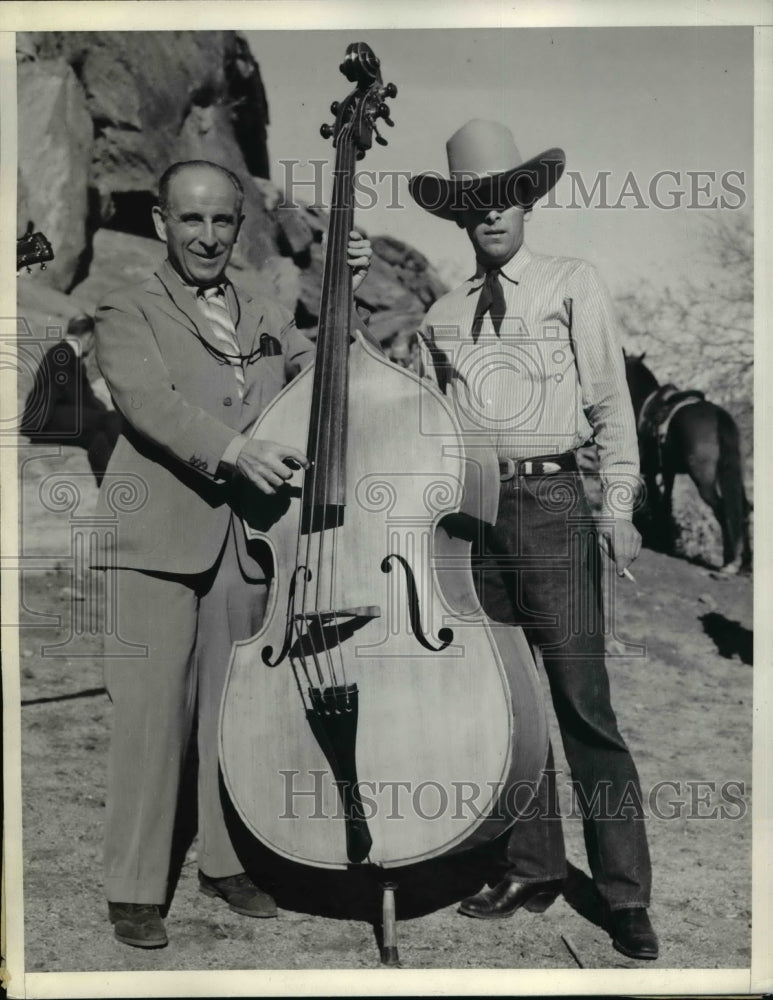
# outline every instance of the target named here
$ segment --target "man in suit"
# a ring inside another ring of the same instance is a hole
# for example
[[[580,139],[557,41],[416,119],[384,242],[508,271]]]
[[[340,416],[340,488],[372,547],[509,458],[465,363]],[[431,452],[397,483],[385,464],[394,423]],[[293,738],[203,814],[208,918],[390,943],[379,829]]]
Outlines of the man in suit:
[[[97,312],[97,363],[125,422],[100,494],[97,514],[116,519],[117,543],[108,569],[116,597],[117,631],[139,654],[105,661],[106,685],[115,709],[109,762],[105,846],[105,878],[110,918],[119,941],[139,947],[162,947],[168,940],[159,908],[167,899],[173,828],[186,746],[197,706],[199,767],[198,798],[200,890],[223,900],[236,912],[253,917],[276,916],[275,901],[250,880],[232,846],[222,807],[217,745],[218,711],[232,644],[259,631],[266,600],[266,567],[249,547],[238,511],[245,490],[254,505],[308,461],[297,449],[245,434],[275,394],[313,358],[313,346],[295,327],[292,315],[270,298],[254,298],[228,280],[225,273],[243,219],[241,182],[230,171],[203,160],[170,166],[161,179],[153,217],[158,236],[166,243],[169,257],[150,279],[107,296]],[[353,232],[348,257],[358,283],[369,266],[370,244]]]
[[[540,648],[567,759],[581,806],[589,865],[603,902],[614,947],[631,958],[656,959],[659,946],[648,916],[651,875],[638,775],[612,710],[605,660],[600,558],[603,551],[621,576],[638,554],[641,540],[630,519],[639,474],[636,434],[612,305],[595,269],[584,261],[533,254],[523,242],[525,219],[534,204],[552,188],[564,170],[564,151],[554,148],[524,163],[508,128],[498,123],[476,119],[461,127],[446,144],[451,178],[426,173],[412,178],[410,192],[422,208],[465,229],[476,256],[475,275],[431,306],[422,331],[463,426],[495,446],[500,462],[500,501],[497,522],[487,533],[476,559],[481,604],[493,619],[523,626],[527,639]],[[552,755],[531,808],[494,847],[498,873],[490,887],[460,903],[462,914],[490,920],[510,916],[522,907],[541,913],[559,894],[566,871],[563,836],[550,779]],[[600,531],[593,522],[575,457],[576,449],[592,437],[598,446],[604,498]]]
[[[26,401],[19,430],[33,442],[74,445],[84,448],[98,485],[101,484],[107,464],[120,432],[121,418],[99,394],[102,378],[91,381],[89,374],[89,363],[93,354],[94,322],[90,316],[80,315],[69,320],[66,337],[48,349],[36,373],[33,386]]]

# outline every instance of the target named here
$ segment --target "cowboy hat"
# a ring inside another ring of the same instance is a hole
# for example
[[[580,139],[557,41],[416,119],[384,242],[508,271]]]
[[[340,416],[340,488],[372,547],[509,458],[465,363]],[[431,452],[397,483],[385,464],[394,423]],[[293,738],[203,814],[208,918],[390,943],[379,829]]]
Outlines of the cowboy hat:
[[[527,161],[523,161],[510,130],[498,123],[475,118],[461,127],[447,142],[447,151],[450,179],[444,179],[433,173],[418,174],[410,180],[409,189],[414,200],[425,210],[444,219],[453,220],[458,212],[468,208],[483,210],[515,206],[529,208],[553,187],[562,174],[565,164],[565,151],[554,147]]]

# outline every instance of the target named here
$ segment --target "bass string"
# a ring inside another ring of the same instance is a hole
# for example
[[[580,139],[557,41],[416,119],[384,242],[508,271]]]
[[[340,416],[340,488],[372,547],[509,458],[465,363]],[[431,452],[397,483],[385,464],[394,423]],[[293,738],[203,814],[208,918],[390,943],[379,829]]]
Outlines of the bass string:
[[[344,133],[340,159],[341,167],[337,177],[338,187],[332,210],[335,216],[332,220],[333,236],[332,244],[333,254],[332,266],[335,270],[334,288],[349,290],[349,270],[346,258],[346,249],[352,216],[352,177],[354,165],[354,147],[350,139],[351,128],[347,127]],[[337,523],[330,530],[331,549],[329,563],[329,577],[327,581],[327,606],[331,609],[336,651],[341,673],[340,681],[346,688],[346,675],[338,619],[335,606],[336,602],[335,584],[339,534]],[[335,327],[336,336],[334,340],[335,351],[331,351],[332,361],[336,372],[344,371],[348,358],[348,343],[351,320],[351,293],[345,296],[343,323],[339,313]],[[339,476],[345,460],[347,421],[328,422],[327,433],[327,454],[340,456],[336,466]],[[329,648],[326,643],[325,648],[334,685],[338,680]],[[323,530],[320,541],[321,560],[328,533]],[[341,386],[341,391],[348,394],[348,377]],[[326,487],[326,496],[330,473],[328,468]]]
[[[304,660],[303,645],[304,627],[308,631],[310,609],[308,600],[310,575],[314,575],[314,587],[316,607],[319,608],[319,575],[318,570],[321,563],[321,551],[317,555],[317,572],[312,572],[312,552],[314,517],[314,502],[319,496],[317,488],[320,475],[325,475],[325,485],[327,485],[327,471],[320,459],[321,414],[310,412],[310,421],[314,421],[315,431],[315,440],[311,455],[312,467],[304,477],[301,499],[301,512],[298,523],[298,532],[296,552],[296,566],[302,566],[301,620],[303,627],[298,629],[300,657]],[[309,634],[311,650],[317,672],[317,677],[320,684],[324,684],[324,675],[320,666],[313,639],[313,635]],[[316,359],[315,363],[319,369],[325,365],[325,353],[319,349],[322,345],[318,335]],[[302,545],[303,523],[304,516],[308,517],[303,565],[300,561],[300,550]],[[325,384],[318,369],[315,373],[315,386]],[[328,267],[328,258],[325,262],[325,280],[329,280]],[[312,403],[321,406],[321,400],[316,399],[315,393],[312,398]]]
[[[346,323],[339,325],[341,332],[339,347],[341,368],[346,363],[346,378],[343,389],[348,395],[348,353],[350,349],[349,341],[352,316],[351,272],[346,259],[346,249],[353,222],[353,179],[355,160],[354,144],[347,141],[345,169],[342,174],[342,185],[345,189],[342,193],[345,198],[345,208],[341,213],[342,217],[339,221],[338,246],[339,252],[336,256],[337,278],[337,287],[346,289],[347,293],[345,297]],[[340,635],[338,618],[335,614],[334,619],[336,647],[341,674],[341,680],[344,690],[344,699],[347,706],[349,701],[345,663]],[[334,527],[332,541],[330,591],[330,604],[334,609],[336,569],[338,558],[339,531]],[[348,403],[347,405],[347,419],[338,425],[338,439],[336,443],[337,454],[342,455],[346,464],[348,424]]]
[[[323,578],[327,540],[326,517],[331,477],[331,438],[334,420],[322,420],[324,414],[317,414],[317,440],[316,455],[320,453],[321,438],[324,433],[324,451],[325,461],[321,472],[324,488],[321,494],[314,491],[313,500],[322,501],[321,522],[319,528],[318,551],[314,609],[317,616],[315,622],[324,651],[330,686],[334,687],[337,681],[332,654],[324,637],[324,623],[320,613],[324,605],[334,614],[333,602],[332,561],[328,578]],[[330,298],[332,289],[340,287],[338,270],[340,243],[340,213],[339,209],[343,171],[339,168],[336,172],[330,227],[331,234],[328,240],[326,266],[327,277],[325,306],[326,340],[320,362],[323,367],[323,374],[319,385],[330,386],[340,365],[340,349],[336,335],[339,331],[339,324],[330,322]],[[340,148],[336,166],[342,168],[345,146]],[[326,599],[323,606],[323,588]]]
[[[322,589],[326,531],[324,506],[317,540],[316,569],[312,571],[312,549],[314,545],[314,500],[328,495],[331,473],[329,460],[332,429],[331,421],[323,421],[318,412],[316,422],[313,461],[309,476],[304,477],[301,499],[301,509],[296,546],[296,566],[300,565],[301,541],[304,509],[309,511],[302,578],[301,612],[319,683],[324,684],[324,672],[317,653],[315,639],[309,624],[314,620],[324,647],[329,684],[336,685],[336,672],[328,645],[324,640],[324,624],[321,614]],[[335,209],[341,202],[341,187],[351,172],[353,160],[351,143],[347,141],[351,128],[347,123],[342,130],[339,139],[331,223],[332,235],[328,242],[325,266],[326,288],[340,288],[347,271],[342,270],[342,226],[346,227],[346,213]],[[341,363],[335,341],[330,342],[331,333],[328,328],[323,352],[317,352],[317,363],[323,368],[317,385],[322,386],[330,382],[332,368]],[[326,582],[328,608],[334,613],[335,533],[334,528],[334,545],[329,578]],[[309,605],[309,579],[312,572],[315,577],[313,589],[315,605],[313,611]],[[342,671],[343,667],[337,618],[332,614]],[[307,674],[302,638],[305,628],[299,628],[299,652]],[[319,462],[323,433],[325,433],[325,462]],[[320,482],[324,488],[321,495],[317,488]],[[343,442],[340,436],[336,444],[340,448]]]

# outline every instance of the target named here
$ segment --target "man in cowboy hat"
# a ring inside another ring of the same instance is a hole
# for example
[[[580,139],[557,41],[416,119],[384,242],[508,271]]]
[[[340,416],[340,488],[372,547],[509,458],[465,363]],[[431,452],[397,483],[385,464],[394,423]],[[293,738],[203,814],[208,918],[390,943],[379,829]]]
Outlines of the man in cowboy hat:
[[[554,148],[524,163],[508,128],[495,122],[472,120],[456,132],[447,143],[450,180],[426,173],[412,178],[410,192],[422,208],[465,229],[476,254],[475,274],[430,307],[421,331],[435,364],[438,381],[448,394],[466,431],[495,446],[499,457],[501,486],[498,518],[477,547],[474,562],[482,604],[493,619],[521,625],[532,644],[540,648],[567,759],[583,817],[587,855],[615,948],[633,959],[656,959],[659,945],[648,915],[651,874],[638,775],[612,710],[604,655],[601,552],[611,559],[621,576],[638,554],[641,540],[630,519],[638,472],[636,433],[610,297],[592,266],[580,260],[535,255],[524,244],[524,222],[533,205],[553,187],[564,169],[564,151]],[[532,806],[494,846],[497,874],[490,887],[461,902],[461,913],[488,919],[510,916],[522,907],[542,913],[560,893],[566,870],[564,840],[557,808],[551,752]],[[600,525],[591,517],[574,452],[591,438],[598,445],[604,505]]]

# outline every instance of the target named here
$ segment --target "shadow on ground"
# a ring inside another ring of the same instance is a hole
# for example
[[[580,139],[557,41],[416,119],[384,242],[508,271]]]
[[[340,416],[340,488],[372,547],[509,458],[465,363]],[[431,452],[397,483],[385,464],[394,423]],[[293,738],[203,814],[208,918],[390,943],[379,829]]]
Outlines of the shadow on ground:
[[[725,658],[732,658],[736,653],[744,664],[753,665],[753,631],[744,627],[738,621],[730,620],[720,613],[711,611],[700,618],[705,633],[712,639],[720,655]]]

